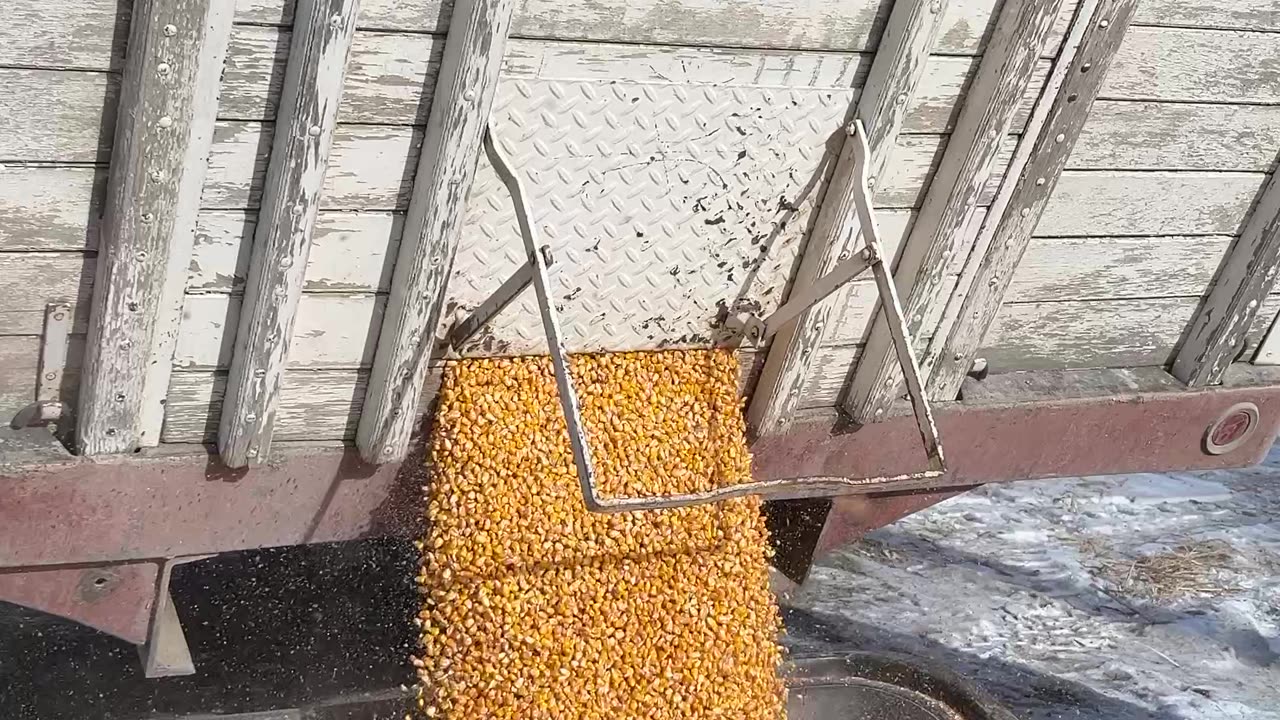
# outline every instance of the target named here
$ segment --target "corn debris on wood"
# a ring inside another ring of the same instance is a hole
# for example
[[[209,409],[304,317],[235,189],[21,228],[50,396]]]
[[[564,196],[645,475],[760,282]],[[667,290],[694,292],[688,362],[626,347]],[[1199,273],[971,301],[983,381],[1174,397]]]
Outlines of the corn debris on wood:
[[[427,536],[421,541],[421,653],[412,660],[418,671],[416,716],[436,718],[695,719],[773,720],[782,717],[782,686],[777,677],[780,623],[767,577],[767,534],[756,497],[716,505],[615,515],[590,514],[584,507],[548,358],[462,360],[447,369],[432,436],[432,477],[426,491]],[[647,495],[708,489],[749,480],[750,466],[737,390],[737,359],[721,350],[576,356],[571,363],[602,495]]]

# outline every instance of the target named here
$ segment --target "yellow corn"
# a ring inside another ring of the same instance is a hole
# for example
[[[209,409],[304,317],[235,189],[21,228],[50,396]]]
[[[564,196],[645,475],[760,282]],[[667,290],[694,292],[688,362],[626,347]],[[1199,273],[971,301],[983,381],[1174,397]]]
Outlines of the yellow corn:
[[[741,499],[710,506],[617,515],[590,514],[584,509],[548,358],[467,360],[450,365],[441,391],[432,441],[432,478],[425,490],[427,529],[418,581],[424,592],[415,716],[453,719],[555,718],[593,720],[726,718],[772,720],[782,717],[778,613],[768,586],[766,533],[757,498]],[[647,495],[707,489],[748,480],[750,470],[736,385],[738,368],[734,354],[717,350],[575,356],[572,365],[602,495]]]

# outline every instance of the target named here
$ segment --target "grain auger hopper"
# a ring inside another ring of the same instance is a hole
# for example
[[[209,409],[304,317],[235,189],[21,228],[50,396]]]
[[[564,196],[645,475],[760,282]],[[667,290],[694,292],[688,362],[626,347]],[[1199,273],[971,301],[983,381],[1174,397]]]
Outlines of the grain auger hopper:
[[[567,425],[575,466],[585,506],[592,512],[611,513],[683,507],[750,495],[794,498],[832,496],[859,490],[869,485],[900,480],[925,480],[941,476],[946,470],[941,440],[920,378],[920,371],[895,284],[886,264],[868,181],[868,141],[863,123],[857,119],[846,127],[853,152],[856,211],[864,246],[809,286],[794,288],[788,301],[764,318],[748,310],[723,319],[723,326],[735,334],[737,343],[759,344],[773,337],[781,327],[867,271],[872,272],[882,302],[897,358],[902,370],[920,438],[929,462],[927,469],[888,477],[855,478],[827,476],[809,476],[743,482],[707,491],[648,497],[602,497],[598,491],[589,437],[585,429],[564,346],[558,314],[549,287],[554,258],[550,246],[540,242],[535,224],[531,222],[524,185],[495,140],[492,124],[486,129],[482,146],[493,167],[510,194],[527,259],[494,294],[449,332],[445,342],[450,349],[460,346],[513,301],[529,285],[534,286],[538,308],[554,370],[560,405]]]

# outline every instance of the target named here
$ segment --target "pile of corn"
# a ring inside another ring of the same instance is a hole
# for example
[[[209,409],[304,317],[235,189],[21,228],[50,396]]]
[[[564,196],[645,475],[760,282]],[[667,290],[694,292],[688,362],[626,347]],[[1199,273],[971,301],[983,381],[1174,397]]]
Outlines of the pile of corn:
[[[778,613],[767,583],[767,537],[758,498],[739,499],[716,505],[615,515],[590,514],[584,509],[548,357],[465,361],[451,365],[441,391],[432,442],[433,477],[426,489],[428,526],[418,580],[423,599],[416,707],[417,717],[466,719],[561,718],[578,720],[681,719],[777,720],[782,714]],[[733,353],[714,351],[580,355],[571,363],[602,496],[643,495],[707,489],[748,480],[750,466],[736,386],[738,367]]]

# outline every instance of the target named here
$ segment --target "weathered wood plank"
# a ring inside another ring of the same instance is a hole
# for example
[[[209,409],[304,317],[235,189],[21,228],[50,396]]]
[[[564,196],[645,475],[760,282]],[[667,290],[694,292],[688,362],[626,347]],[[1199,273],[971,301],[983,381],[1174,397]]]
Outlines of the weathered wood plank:
[[[372,363],[374,347],[386,297],[370,295],[302,294],[298,304],[297,317],[291,335],[287,367],[292,368],[346,368],[367,367]],[[219,294],[187,296],[184,308],[184,320],[172,363],[177,368],[227,368],[231,365],[238,321],[242,314],[242,297]]]
[[[1240,236],[1225,255],[1207,297],[1186,329],[1186,338],[1173,363],[1171,373],[1191,387],[1201,387],[1220,383],[1229,365],[1235,361],[1264,300],[1272,290],[1280,267],[1280,176],[1273,176],[1251,211]]]
[[[368,373],[364,370],[338,369],[334,370],[299,370],[286,374],[276,424],[276,438],[283,440],[348,440],[355,436],[357,422],[365,397]],[[209,442],[215,438],[225,389],[225,375],[211,371],[174,372],[169,392],[170,405],[163,436],[165,442]],[[429,411],[438,392],[443,374],[441,365],[433,365],[428,372],[420,402],[414,412],[416,418]],[[752,370],[759,365],[755,353],[744,351],[739,353],[739,389],[742,393],[750,386]],[[415,419],[415,429],[421,426]]]
[[[1134,27],[1121,47],[1100,96],[1107,99],[1273,104],[1280,103],[1280,84],[1277,80],[1278,68],[1275,58],[1280,57],[1280,34],[1168,28]]]
[[[321,206],[326,209],[390,211],[406,209],[411,192],[411,172],[421,147],[421,132],[413,128],[354,125],[340,125],[335,136]],[[271,134],[270,125],[238,123],[219,123],[202,200],[205,209],[253,209],[261,201],[266,162],[261,147]],[[918,207],[929,178],[943,152],[946,136],[921,134],[900,137],[894,161],[881,175],[875,200],[881,208]],[[999,176],[990,179],[977,202],[987,205],[998,187]],[[997,159],[997,168],[1006,165],[1014,147],[1012,142],[1006,143]],[[594,148],[584,146],[576,157],[591,156],[607,159]]]
[[[97,247],[96,218],[106,186],[106,173],[92,167],[60,167],[0,165],[0,251],[82,250]],[[96,233],[90,234],[91,224]]]
[[[931,308],[945,304],[946,298],[941,296],[949,258],[967,254],[970,240],[963,230],[972,219],[981,190],[994,177],[1000,177],[995,161],[1010,127],[1017,103],[1025,94],[1036,65],[1061,6],[1060,0],[1008,0],[1001,10],[994,33],[937,170],[932,179],[917,220],[897,259],[893,278],[900,289],[908,333],[913,337],[933,330],[922,325]],[[888,326],[881,312],[874,324],[844,407],[855,422],[868,423],[883,415],[896,396],[902,375]]]
[[[988,359],[992,372],[1047,369],[1161,367],[1169,362],[1187,320],[1192,316],[1199,301],[1198,297],[1133,300],[1115,300],[1076,302],[1018,303],[1004,306],[977,356]],[[860,357],[861,347],[855,344],[822,348],[801,404],[802,409],[836,406],[850,366]],[[1270,296],[1250,330],[1248,347],[1255,347],[1267,329],[1267,322],[1280,308],[1280,296]]]
[[[846,0],[836,3],[798,4],[790,0],[731,0],[710,4],[693,0],[603,0],[592,2],[564,2],[560,0],[523,0],[512,31],[513,37],[680,45],[779,48],[815,50],[863,50],[874,46],[890,9],[880,0]],[[448,3],[437,0],[370,0],[360,27],[442,33],[449,19]],[[952,54],[979,54],[990,29],[995,0],[956,0],[943,17],[940,50]],[[237,20],[269,24],[288,24],[292,3],[285,0],[237,0]]]
[[[509,96],[520,78],[608,83],[616,93],[618,77],[631,76],[630,91],[638,94],[648,85],[679,82],[694,88],[728,85],[747,87],[790,88],[798,92],[839,92],[853,98],[854,89],[863,85],[872,60],[869,54],[768,53],[742,50],[716,52],[682,48],[659,50],[627,47],[567,47],[562,43],[525,43],[525,53],[509,52],[500,98]],[[0,158],[45,162],[107,162],[118,82],[115,75],[97,72],[65,72],[0,68],[0,81],[8,86],[1,107]],[[424,122],[436,65],[415,65],[413,56],[404,56],[421,42],[401,47],[378,35],[383,49],[353,48],[341,117],[343,121],[398,125]],[[904,133],[949,133],[958,112],[958,98],[977,67],[975,58],[934,55],[904,121]],[[230,71],[224,90],[218,139],[235,143],[235,134],[257,128],[233,122],[240,115],[254,121],[273,118],[282,72],[283,66],[250,54],[238,58],[239,70]],[[1049,67],[1047,59],[1038,65],[1037,77],[1019,109],[1014,127],[1020,128]],[[258,136],[253,150],[265,158],[271,138]],[[627,104],[631,99],[605,96],[602,104]],[[55,81],[61,90],[55,103],[46,89]],[[428,51],[437,54],[442,44],[437,42]],[[246,101],[258,110],[244,110]]]
[[[48,302],[65,301],[71,305],[73,316],[70,332],[83,333],[87,330],[92,283],[95,271],[95,259],[78,253],[0,253],[0,291],[6,299],[0,309],[0,336],[13,335],[43,335],[45,307]]]
[[[1269,366],[1280,365],[1280,328],[1280,324],[1273,318],[1272,323],[1260,343],[1256,353],[1252,360],[1253,364]]]
[[[118,75],[100,72],[69,72],[50,70],[1,68],[0,85],[6,88],[0,96],[0,161],[105,162],[109,160],[115,122],[115,102],[119,89]]]
[[[1265,31],[1280,32],[1280,10],[1272,0],[1142,0],[1138,8],[1135,24],[1154,26]]]
[[[102,231],[76,437],[77,450],[86,455],[126,452],[156,441],[145,426],[144,406],[163,397],[150,367],[169,365],[163,352],[178,318],[168,278],[187,267],[216,111],[220,75],[231,23],[230,7],[215,3],[135,0]],[[180,300],[182,283],[176,282],[176,298]]]
[[[894,6],[866,83],[856,105],[855,118],[865,126],[870,154],[866,172],[871,179],[881,176],[893,152],[909,103],[927,67],[926,59],[936,39],[940,15],[947,3],[932,4],[934,0],[898,0]],[[833,311],[844,303],[842,291],[819,303],[804,312],[775,335],[746,415],[749,427],[757,434],[780,433],[787,428],[807,378],[814,353],[823,343]],[[854,252],[861,233],[857,220],[856,201],[862,192],[856,170],[852,142],[845,140],[791,287],[807,287],[828,273],[844,258]]]
[[[1045,238],[1032,238],[1004,295],[1007,302],[1055,301],[1199,296],[1211,281],[1219,261],[1234,237],[1216,236]]]
[[[1079,171],[1067,170],[1061,177],[1035,231],[1035,235],[1050,236],[1130,235],[1237,235],[1247,211],[1268,177],[1266,173]]]
[[[1275,162],[1280,142],[1280,106],[1266,106],[1116,101],[1099,100],[1095,103],[1068,162],[1067,168],[1079,169],[1269,171]]]
[[[384,292],[389,289],[393,263],[404,217],[384,212],[321,212],[317,218],[307,263],[303,290],[309,292]],[[187,285],[189,292],[230,292],[242,290],[248,269],[256,214],[236,211],[205,211],[200,214]]]
[[[269,456],[276,410],[293,332],[329,158],[360,0],[298,0],[289,58],[253,246],[225,396],[218,443],[221,460],[229,467],[243,467]]]
[[[79,68],[102,70],[119,70],[123,66],[125,41],[130,21],[130,3],[117,0],[80,0],[63,7],[45,0],[13,0],[6,4],[6,21],[0,31],[0,65],[66,69]]]
[[[958,286],[953,292],[922,363],[930,397],[943,401],[954,400],[982,341],[999,310],[1017,268],[1073,150],[1114,59],[1126,35],[1138,0],[1085,0],[1064,44],[1062,55],[1049,80],[1048,90],[1033,113],[1028,134],[1015,153],[1011,171],[981,229]]]
[[[357,444],[365,461],[382,463],[405,458],[431,352],[461,231],[465,202],[475,174],[481,139],[487,126],[516,0],[458,0],[451,18],[449,32],[406,220],[358,433]]]
[[[17,413],[37,399],[36,395],[39,379],[41,342],[39,337],[0,337],[0,423],[7,425]],[[75,407],[79,373],[84,352],[84,334],[69,336],[67,351],[60,386],[60,399],[71,407]]]

